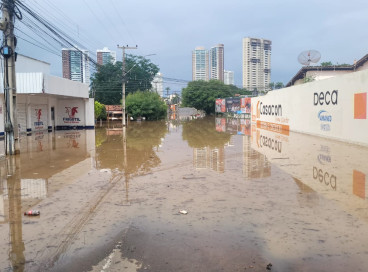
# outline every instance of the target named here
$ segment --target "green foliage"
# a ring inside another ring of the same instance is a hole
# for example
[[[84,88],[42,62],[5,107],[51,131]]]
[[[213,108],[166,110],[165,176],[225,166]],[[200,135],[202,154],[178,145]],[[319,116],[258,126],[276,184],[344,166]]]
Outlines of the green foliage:
[[[216,98],[222,98],[231,97],[236,94],[245,95],[250,95],[251,92],[241,89],[240,89],[233,85],[226,85],[222,82],[217,80],[212,80],[208,81],[195,81],[189,82],[188,86],[182,90],[182,102],[183,106],[192,107],[196,108],[198,110],[204,110],[208,114],[215,113],[215,104]]]
[[[119,61],[114,64],[110,63],[98,67],[97,71],[91,79],[91,96],[94,96],[96,100],[106,105],[115,105],[120,104],[120,100],[122,99],[122,62]],[[149,60],[140,56],[126,55],[126,64],[125,68],[126,78],[126,94],[132,93],[141,90],[148,90],[152,88],[151,83],[154,77],[160,69]]]
[[[348,67],[352,65],[346,63],[338,64],[339,63],[334,64],[330,61],[326,62],[322,62],[321,65],[322,67],[335,66],[344,67]]]
[[[180,102],[180,96],[176,95],[172,98],[171,103],[172,104],[179,104]]]
[[[145,92],[137,91],[137,92],[129,94],[126,99],[126,106],[128,114],[134,118],[140,117],[144,117],[148,120],[152,120],[165,119],[167,112],[167,106],[164,101],[161,100],[160,96],[156,93],[147,91]]]
[[[284,84],[281,82],[275,82],[277,83],[271,82],[269,85],[269,86],[271,90],[284,88]]]
[[[97,101],[95,101],[94,104],[95,119],[101,119],[106,120],[107,115],[105,105],[100,103]]]
[[[315,80],[315,77],[313,76],[306,76],[305,78],[304,76],[303,83],[306,83],[311,82]]]
[[[322,62],[321,65],[323,67],[329,66],[333,66],[332,62],[330,61],[326,62]]]

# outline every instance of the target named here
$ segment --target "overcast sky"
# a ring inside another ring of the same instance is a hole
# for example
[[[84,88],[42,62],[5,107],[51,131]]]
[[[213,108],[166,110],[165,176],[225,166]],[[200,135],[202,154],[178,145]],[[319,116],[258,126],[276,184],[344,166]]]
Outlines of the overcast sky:
[[[271,81],[287,83],[301,67],[297,60],[299,53],[305,50],[314,49],[322,54],[321,62],[328,61],[335,63],[353,63],[355,59],[359,59],[368,53],[368,0],[312,0],[308,1],[292,0],[229,0],[225,1],[209,0],[62,0],[23,0],[26,4],[64,31],[68,33],[95,54],[97,49],[101,49],[105,46],[117,52],[118,59],[121,60],[121,50],[117,49],[117,44],[133,46],[138,45],[138,49],[130,52],[138,55],[157,54],[149,59],[158,66],[165,77],[191,81],[192,65],[191,54],[195,47],[202,46],[209,48],[220,43],[224,44],[225,52],[225,69],[235,71],[235,85],[242,85],[242,37],[252,37],[272,40],[272,64]],[[60,57],[38,48],[20,39],[18,43],[18,52],[51,63],[52,74],[61,76],[62,67]],[[26,31],[26,27],[22,23],[16,22],[19,28]],[[16,30],[16,34],[25,39],[31,39]],[[181,84],[171,87],[181,89]],[[54,46],[61,53],[61,47]],[[33,32],[25,32],[33,36]],[[34,37],[41,42],[40,38]]]

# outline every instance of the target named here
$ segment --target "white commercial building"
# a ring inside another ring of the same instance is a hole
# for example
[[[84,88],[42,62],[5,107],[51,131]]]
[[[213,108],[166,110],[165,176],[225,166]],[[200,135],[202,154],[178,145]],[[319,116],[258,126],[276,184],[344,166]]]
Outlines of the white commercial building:
[[[196,47],[194,51],[192,53],[192,80],[194,81],[199,80],[203,80],[208,81],[209,79],[209,55],[208,50],[207,50],[203,47]]]
[[[234,73],[233,71],[229,71],[225,70],[224,73],[224,84],[229,85],[235,85],[234,82]]]
[[[272,42],[269,40],[254,38],[245,37],[247,38],[243,38],[243,43],[242,47],[243,51],[243,57],[242,61],[243,65],[243,73],[242,77],[243,83],[243,88],[252,91],[256,90],[262,92],[269,90],[269,85],[271,81],[271,48]]]
[[[210,49],[209,58],[210,78],[213,79],[219,80],[223,82],[224,82],[224,45],[222,44],[218,44]]]
[[[116,64],[116,52],[114,51],[109,50],[107,47],[105,47],[101,50],[98,50],[96,51],[97,55],[97,63],[100,65],[104,65],[108,63]]]
[[[89,98],[89,87],[85,84],[50,75],[50,64],[24,56],[18,55],[16,66],[16,107],[17,125],[20,134],[25,134],[30,135],[35,132],[71,129],[94,129],[94,99]],[[4,117],[5,113],[4,98],[3,74],[0,74],[0,136],[4,136]]]
[[[90,81],[90,75],[89,56],[89,52],[86,50],[81,50],[73,48],[68,49],[62,48],[62,58],[63,78],[69,79],[75,81],[87,84],[89,87]]]
[[[156,74],[152,82],[151,81],[152,87],[152,91],[157,93],[158,94],[162,97],[163,97],[163,76],[160,72]]]

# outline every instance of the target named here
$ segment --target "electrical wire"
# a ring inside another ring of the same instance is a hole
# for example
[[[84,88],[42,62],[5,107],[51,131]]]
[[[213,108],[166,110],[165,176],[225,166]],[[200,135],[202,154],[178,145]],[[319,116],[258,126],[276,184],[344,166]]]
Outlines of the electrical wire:
[[[113,6],[113,8],[115,12],[118,16],[118,17],[121,21],[124,26],[125,26],[129,36],[131,37],[134,43],[134,44],[138,44],[137,43],[134,38],[131,34],[121,15],[118,11],[119,10],[116,6],[114,2],[114,0],[110,0]]]
[[[82,46],[79,42],[74,39],[57,27],[49,22],[34,11],[24,4],[19,0],[15,0],[15,1],[22,9],[24,11],[30,15],[32,17],[43,27],[52,35],[48,35],[51,37],[56,41],[58,41],[60,44],[64,46],[73,48],[78,51],[82,54],[86,56],[93,65],[97,66],[97,62],[88,55],[87,55],[81,50],[77,47],[83,48],[85,46]],[[38,25],[37,28],[41,29]],[[41,31],[45,32],[47,31],[43,30]],[[92,51],[91,54],[93,54]]]

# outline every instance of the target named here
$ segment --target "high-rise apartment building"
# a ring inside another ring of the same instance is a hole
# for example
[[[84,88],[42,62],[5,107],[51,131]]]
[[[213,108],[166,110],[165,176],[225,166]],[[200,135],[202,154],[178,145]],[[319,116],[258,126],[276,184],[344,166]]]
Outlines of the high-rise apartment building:
[[[222,44],[218,44],[210,49],[209,59],[210,77],[212,79],[214,79],[219,80],[223,82],[224,80],[224,45]]]
[[[232,71],[228,71],[224,70],[224,84],[227,85],[235,85],[234,82],[234,72]]]
[[[243,38],[243,61],[243,87],[251,91],[257,90],[258,91],[263,92],[268,90],[271,78],[271,48],[272,42],[269,40],[254,38],[245,37],[247,38]]]
[[[114,51],[109,50],[107,47],[105,47],[101,50],[97,50],[97,63],[100,65],[104,65],[108,63],[116,64],[116,52]]]
[[[199,80],[203,80],[208,81],[209,79],[209,55],[208,50],[207,50],[203,47],[196,47],[194,51],[192,53],[192,80],[194,81]]]
[[[152,87],[152,91],[157,93],[158,94],[162,97],[163,97],[163,76],[160,72],[156,74],[152,82],[151,81]]]
[[[78,81],[90,85],[90,77],[89,56],[89,52],[86,50],[79,50],[74,48],[68,49],[63,48],[62,51],[63,78],[69,79],[74,81]]]

